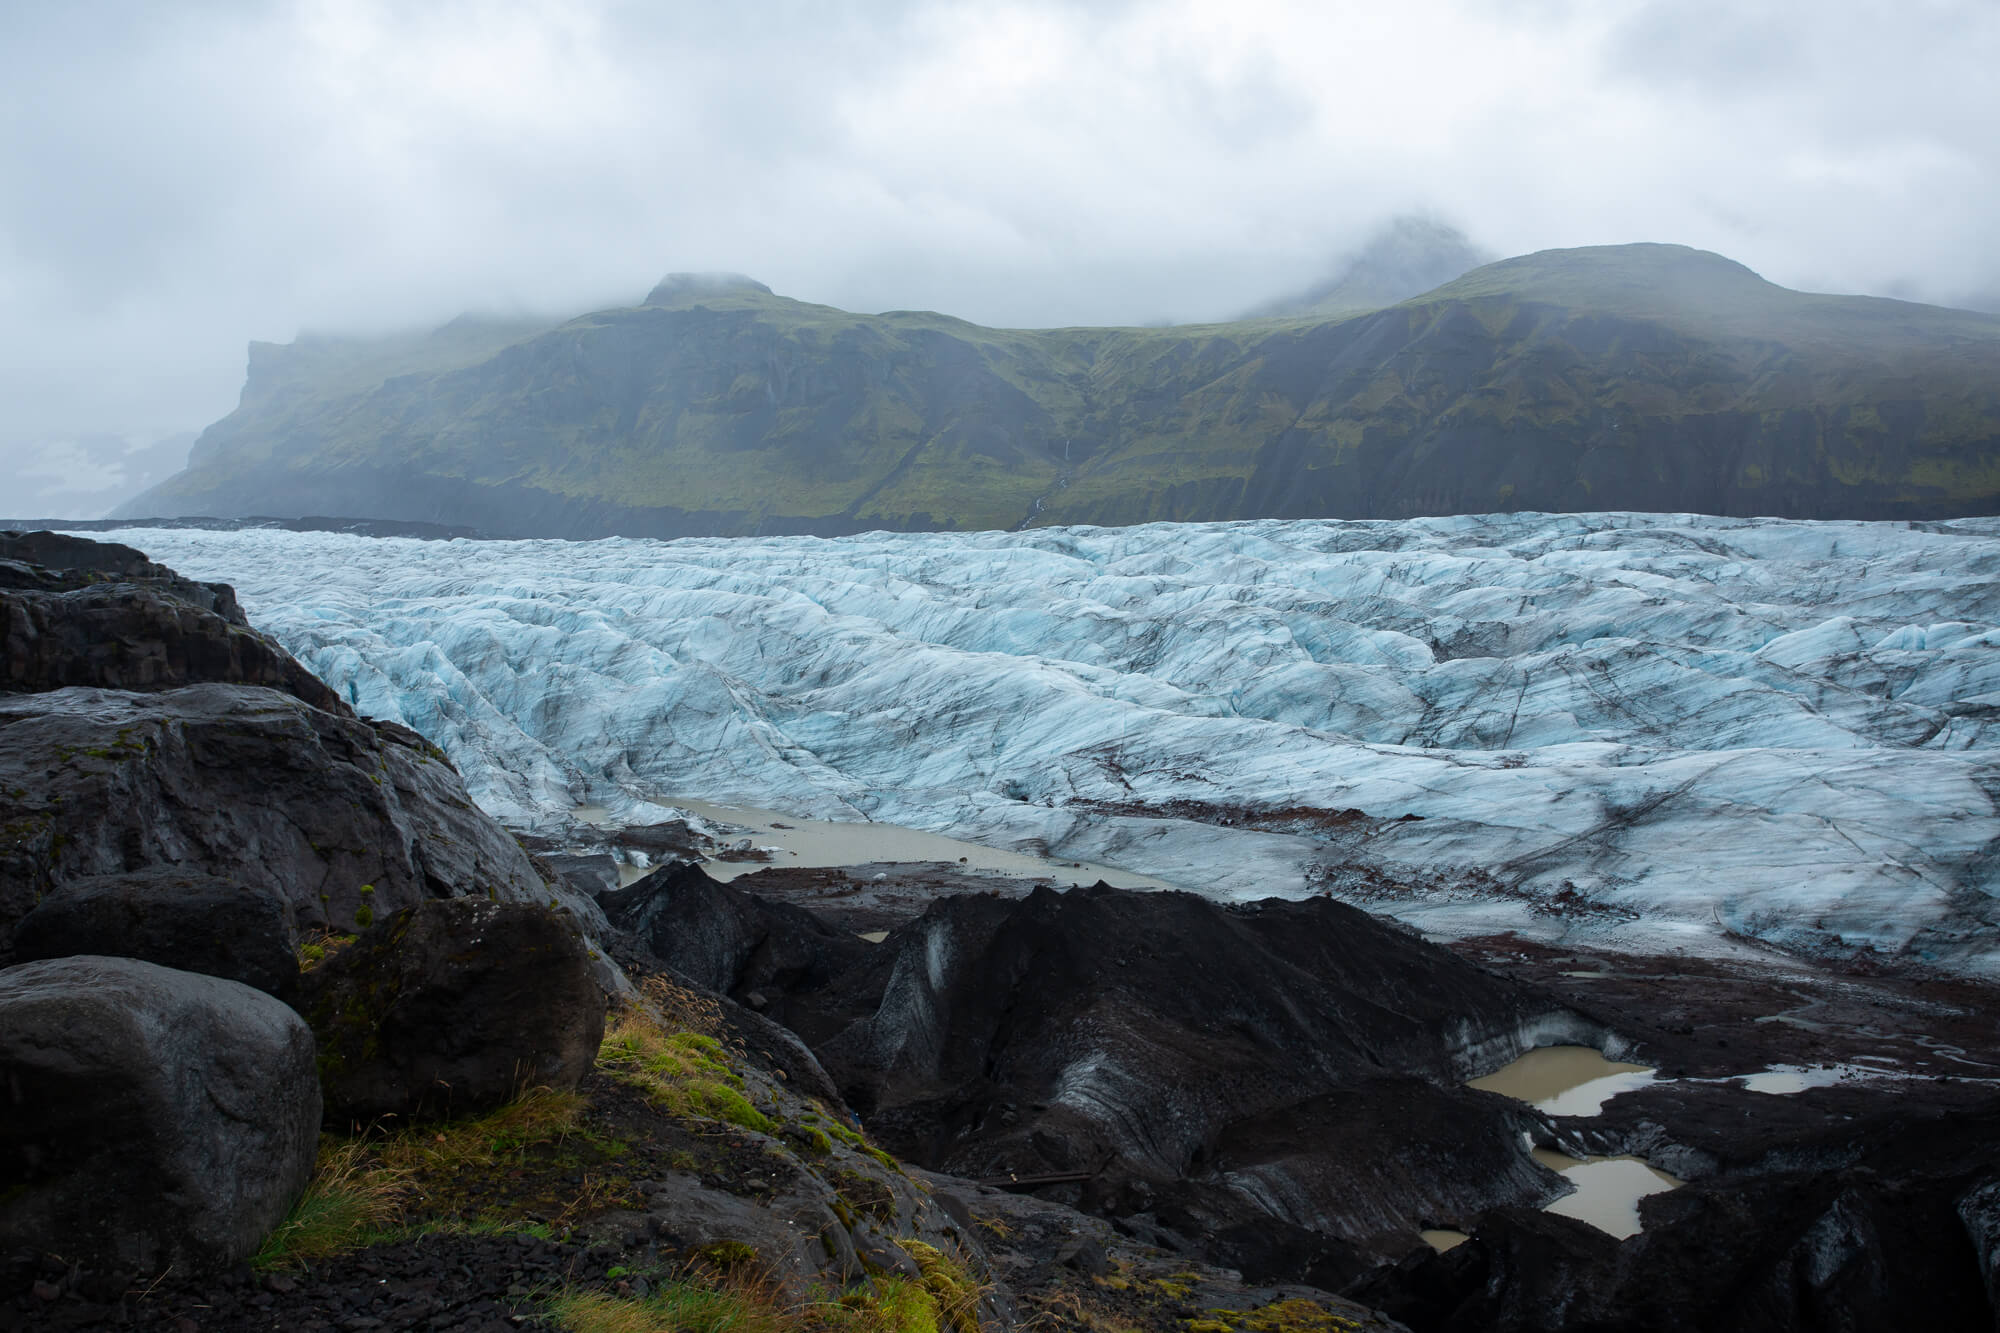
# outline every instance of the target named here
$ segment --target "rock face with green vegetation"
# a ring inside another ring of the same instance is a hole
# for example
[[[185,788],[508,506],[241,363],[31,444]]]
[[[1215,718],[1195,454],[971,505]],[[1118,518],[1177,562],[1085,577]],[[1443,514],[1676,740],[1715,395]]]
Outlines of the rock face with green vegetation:
[[[786,299],[747,279],[666,280],[638,307],[601,311],[551,327],[455,323],[430,335],[377,342],[312,339],[286,346],[254,344],[240,408],[202,434],[186,471],[123,507],[124,515],[332,514],[471,525],[496,535],[649,536],[957,528],[1279,517],[1383,517],[1522,510],[1684,510],[1737,515],[1920,519],[1993,512],[2000,504],[2000,317],[1885,300],[1805,294],[1778,287],[1723,257],[1674,245],[1548,251],[1492,264],[1386,309],[1165,328],[998,330],[918,311],[860,315]]]
[[[152,1274],[171,1266],[208,1267],[242,1260],[277,1225],[312,1173],[321,1108],[311,1033],[287,1005],[249,986],[123,958],[79,956],[31,963],[0,971],[0,1254],[25,1246],[57,1248],[70,1262]]]

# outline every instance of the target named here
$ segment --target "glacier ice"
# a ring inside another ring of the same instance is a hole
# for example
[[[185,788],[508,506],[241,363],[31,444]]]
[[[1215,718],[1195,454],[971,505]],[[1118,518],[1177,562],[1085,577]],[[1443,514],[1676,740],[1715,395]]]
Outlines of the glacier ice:
[[[232,581],[251,616],[366,713],[407,723],[447,750],[484,808],[517,826],[555,827],[580,802],[645,820],[678,795],[824,818],[881,820],[1000,846],[1112,864],[1223,897],[1333,889],[1433,930],[1648,931],[1654,942],[1709,948],[1727,935],[1810,949],[1906,950],[1958,969],[2000,974],[1996,719],[2000,719],[2000,520],[1922,524],[1791,521],[1613,513],[1215,524],[770,539],[436,542],[273,531],[126,530],[119,537],[191,576]]]

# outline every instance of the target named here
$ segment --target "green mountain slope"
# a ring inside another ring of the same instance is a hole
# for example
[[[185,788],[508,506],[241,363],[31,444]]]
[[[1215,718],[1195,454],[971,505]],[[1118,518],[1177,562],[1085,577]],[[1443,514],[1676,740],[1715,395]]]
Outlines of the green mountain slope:
[[[497,533],[570,536],[806,532],[1313,516],[1397,516],[1504,510],[1639,509],[1824,517],[1927,518],[2000,511],[2000,318],[1892,301],[1792,293],[1719,256],[1672,246],[1641,245],[1539,253],[1486,266],[1413,300],[1373,312],[1151,329],[997,330],[930,313],[856,314],[785,299],[746,279],[668,279],[641,306],[595,313],[551,327],[452,324],[430,335],[375,344],[255,346],[241,406],[202,435],[186,471],[126,506],[125,514],[334,514],[469,524]]]

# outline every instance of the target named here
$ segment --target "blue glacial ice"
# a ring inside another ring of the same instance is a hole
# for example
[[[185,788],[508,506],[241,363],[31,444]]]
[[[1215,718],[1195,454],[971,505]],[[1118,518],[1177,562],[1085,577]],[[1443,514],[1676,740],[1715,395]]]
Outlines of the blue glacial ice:
[[[1335,890],[1435,931],[1606,932],[1654,947],[1718,948],[1731,937],[1806,949],[1908,951],[1956,969],[1999,975],[2000,520],[1918,525],[1601,514],[1239,523],[786,539],[427,542],[271,531],[126,530],[117,536],[189,575],[233,582],[250,615],[365,713],[408,723],[447,750],[484,808],[515,826],[554,829],[582,802],[643,822],[682,796],[824,818],[881,820],[1004,847],[1125,867],[1223,898]],[[1279,810],[1359,813],[1335,818],[1243,818]]]

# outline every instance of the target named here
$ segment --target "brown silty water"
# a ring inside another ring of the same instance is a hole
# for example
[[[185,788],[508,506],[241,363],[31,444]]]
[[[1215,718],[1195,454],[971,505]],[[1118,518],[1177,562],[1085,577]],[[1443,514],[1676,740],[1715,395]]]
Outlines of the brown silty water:
[[[753,845],[779,849],[771,861],[714,859],[703,863],[703,871],[721,882],[771,866],[795,868],[831,868],[883,862],[933,862],[1066,886],[1089,885],[1101,880],[1121,888],[1175,888],[1175,884],[1102,864],[1045,858],[995,848],[887,823],[811,820],[753,807],[728,806],[684,798],[664,798],[661,803],[690,812],[708,822],[747,830]],[[577,819],[602,826],[611,823],[603,807],[584,805],[572,810]],[[628,883],[647,874],[649,867],[621,866],[621,879]]]
[[[1526,1102],[1551,1115],[1594,1116],[1612,1096],[1652,1083],[1656,1071],[1645,1066],[1609,1060],[1593,1048],[1568,1046],[1532,1049],[1495,1073],[1470,1081],[1469,1086]],[[1643,1197],[1679,1186],[1682,1182],[1634,1157],[1575,1158],[1538,1147],[1532,1154],[1539,1163],[1561,1174],[1575,1186],[1574,1192],[1550,1203],[1545,1210],[1582,1220],[1616,1237],[1625,1238],[1640,1231],[1638,1204]],[[1425,1240],[1441,1251],[1465,1239],[1460,1232],[1425,1232]]]

